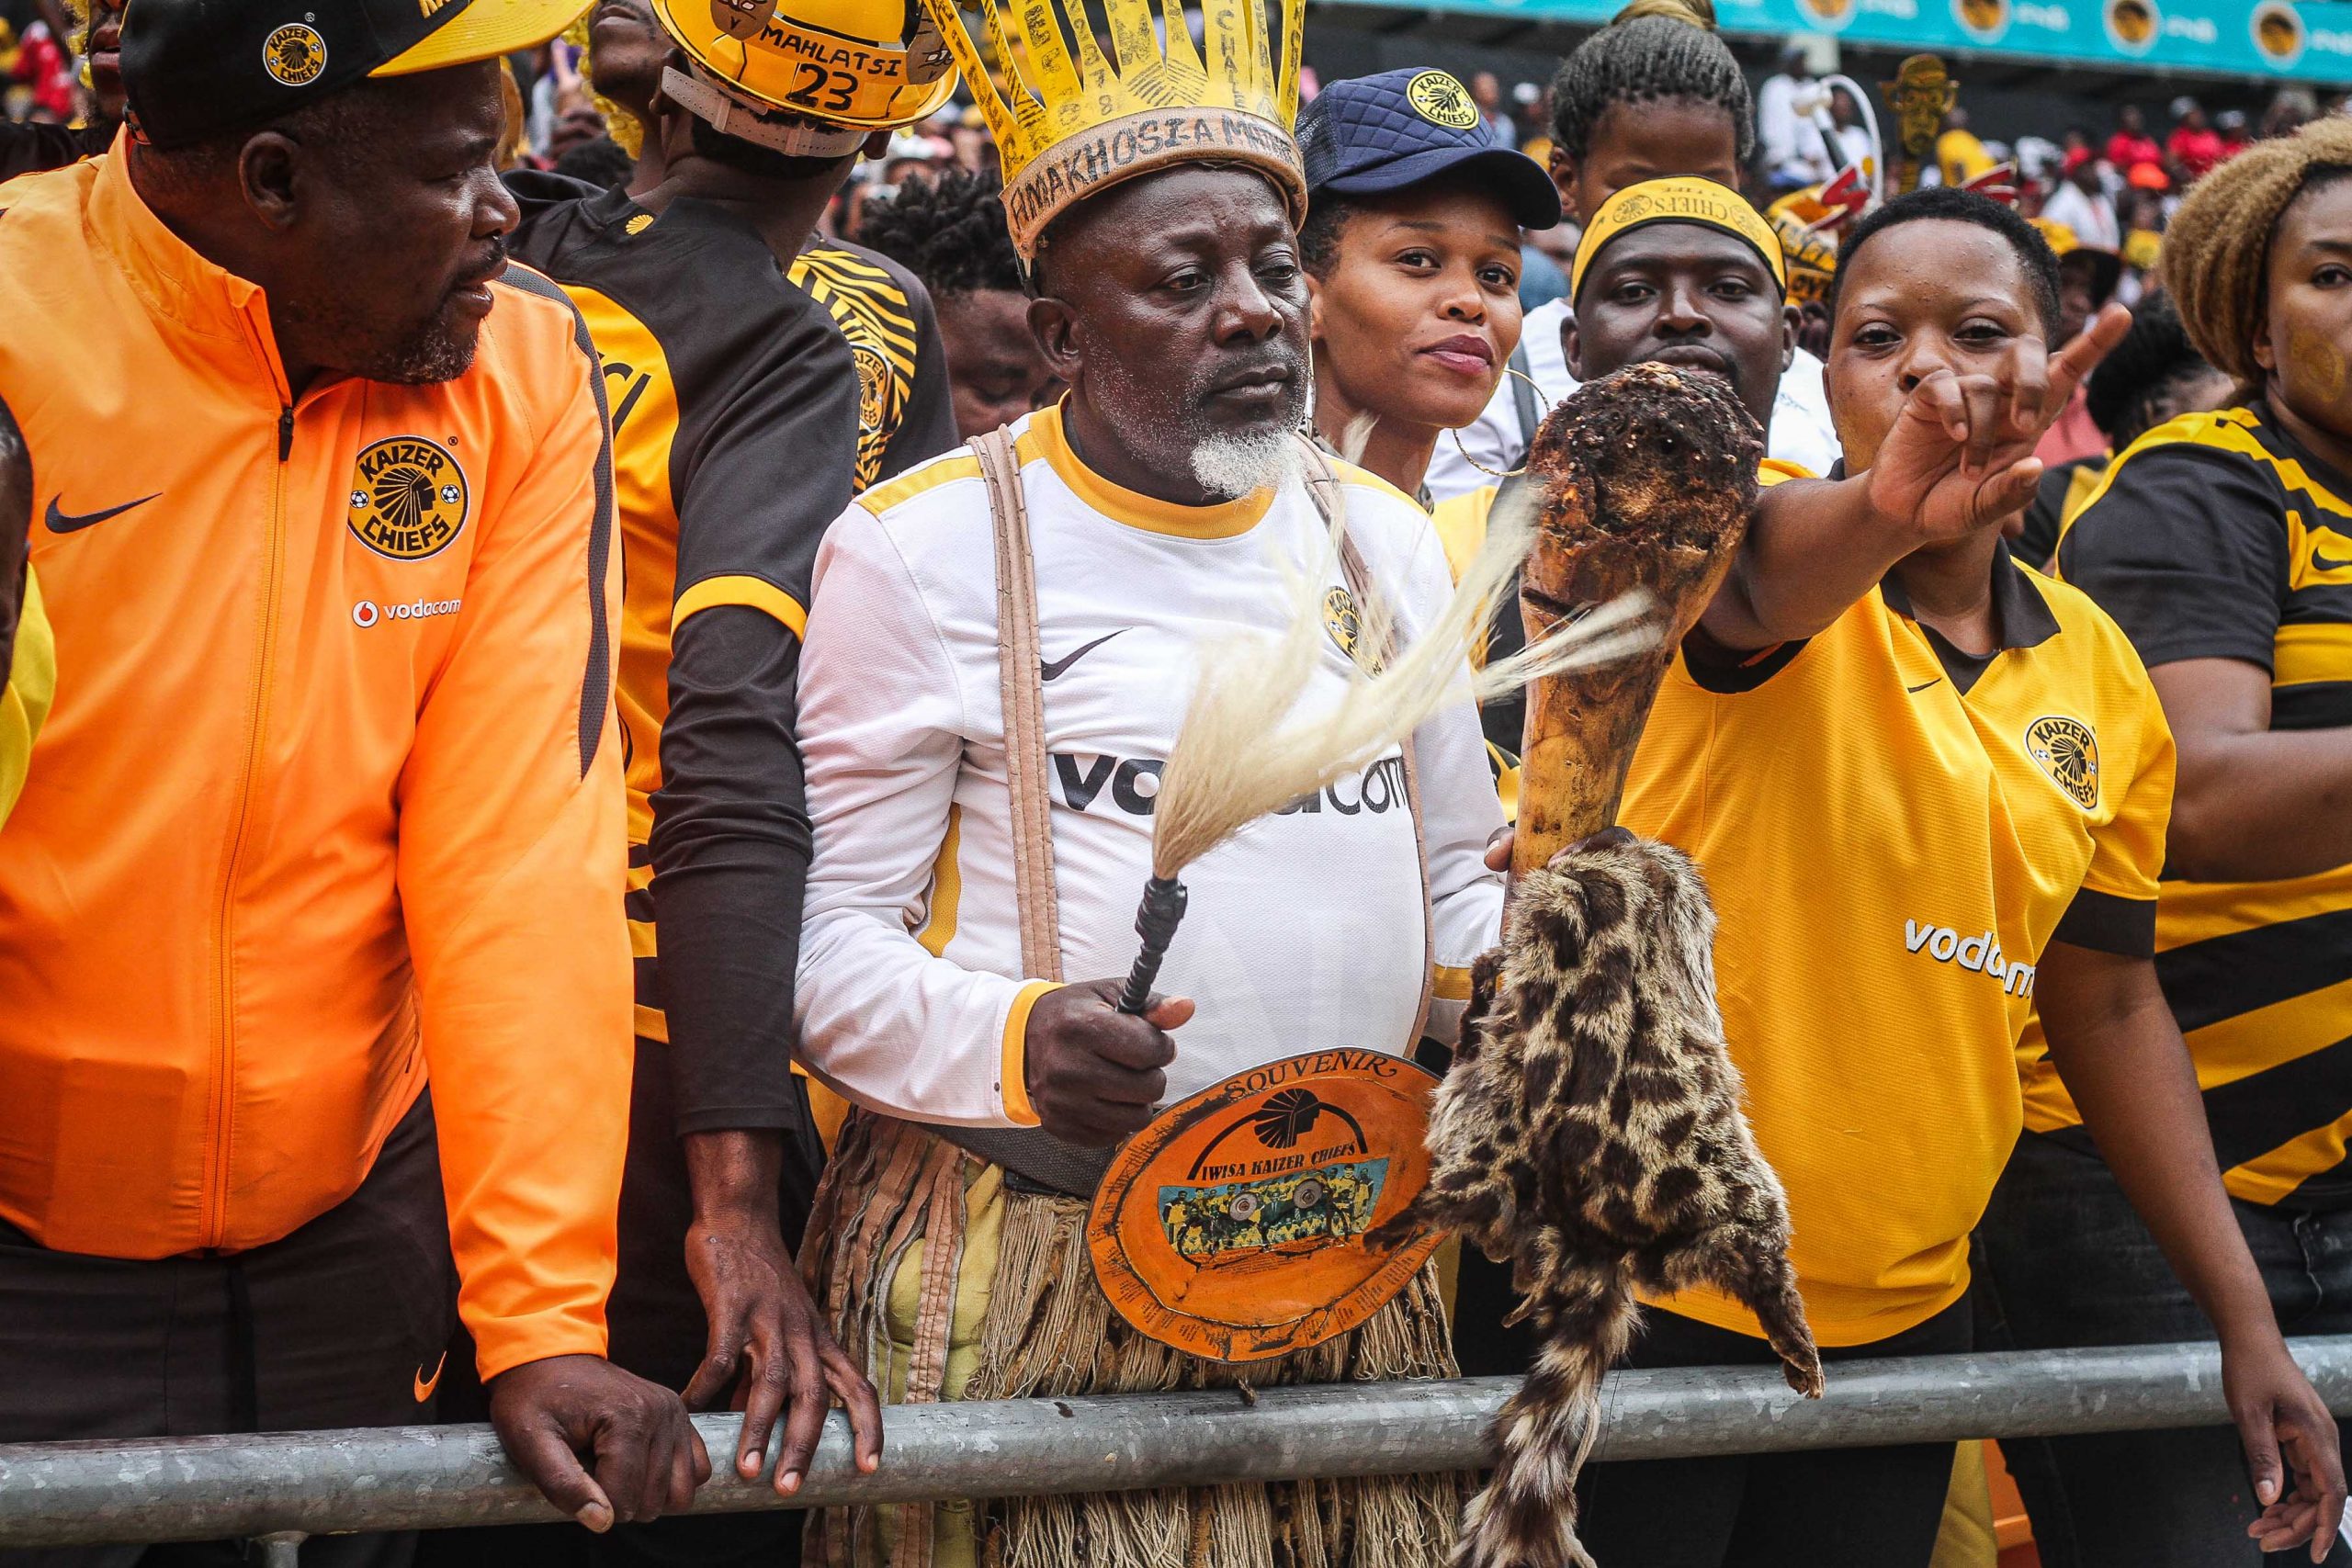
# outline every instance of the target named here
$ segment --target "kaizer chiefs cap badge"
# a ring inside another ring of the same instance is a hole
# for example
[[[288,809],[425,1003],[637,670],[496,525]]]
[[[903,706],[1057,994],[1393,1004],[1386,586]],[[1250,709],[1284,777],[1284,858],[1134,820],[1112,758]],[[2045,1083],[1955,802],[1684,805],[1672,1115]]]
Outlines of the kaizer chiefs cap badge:
[[[302,87],[316,80],[325,68],[327,50],[324,40],[314,28],[303,23],[288,23],[271,32],[264,44],[264,65],[272,79],[288,87]]]
[[[1421,73],[1408,85],[1407,96],[1414,109],[1431,123],[1452,130],[1465,130],[1477,125],[1480,116],[1474,99],[1457,79],[1445,72],[1433,70]]]
[[[359,454],[349,491],[347,523],[352,534],[377,554],[397,560],[420,560],[436,554],[458,537],[467,523],[470,486],[454,455],[437,442],[413,435],[377,440]]]
[[[161,151],[187,147],[216,135],[260,127],[370,77],[398,77],[488,61],[546,43],[576,17],[583,0],[140,0],[125,11],[120,45],[120,67],[133,134]]]

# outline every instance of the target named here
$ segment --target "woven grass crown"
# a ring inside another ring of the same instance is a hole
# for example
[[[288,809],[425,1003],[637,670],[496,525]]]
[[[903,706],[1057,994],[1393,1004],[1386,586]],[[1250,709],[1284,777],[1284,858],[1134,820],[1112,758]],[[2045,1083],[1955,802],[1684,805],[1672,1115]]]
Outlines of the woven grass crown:
[[[1084,0],[972,0],[974,10],[959,10],[953,0],[923,0],[948,43],[1001,148],[1008,225],[1020,255],[1033,260],[1040,231],[1071,204],[1126,179],[1177,163],[1236,164],[1261,170],[1279,186],[1299,220],[1306,210],[1306,184],[1292,129],[1296,117],[1304,0],[1279,0],[1282,35],[1278,60],[1263,0],[1203,0],[1204,41],[1196,46],[1179,0],[1099,0],[1107,38],[1099,34]]]

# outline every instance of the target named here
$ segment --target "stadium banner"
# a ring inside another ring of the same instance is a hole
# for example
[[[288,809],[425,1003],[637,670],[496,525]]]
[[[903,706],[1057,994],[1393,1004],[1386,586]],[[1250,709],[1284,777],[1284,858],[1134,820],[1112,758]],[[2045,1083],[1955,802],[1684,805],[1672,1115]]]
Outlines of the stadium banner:
[[[1827,33],[1858,46],[1891,50],[2022,56],[2106,70],[2168,69],[2199,73],[2352,85],[2352,2],[2331,0],[2298,6],[2290,0],[1714,0],[1721,28],[1737,34]],[[1600,26],[1616,13],[1623,0],[1379,0],[1430,9],[1510,15],[1530,19]]]

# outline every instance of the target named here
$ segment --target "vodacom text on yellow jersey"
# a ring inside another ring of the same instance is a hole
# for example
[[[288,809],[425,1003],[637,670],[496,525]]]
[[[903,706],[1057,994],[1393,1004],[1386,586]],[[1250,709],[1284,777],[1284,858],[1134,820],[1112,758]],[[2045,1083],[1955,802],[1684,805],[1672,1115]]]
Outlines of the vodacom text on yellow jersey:
[[[1904,937],[1906,952],[1984,975],[2000,984],[2007,995],[2031,997],[2036,973],[2035,965],[2006,961],[1996,935],[1989,931],[1963,938],[1954,928],[1905,918]]]

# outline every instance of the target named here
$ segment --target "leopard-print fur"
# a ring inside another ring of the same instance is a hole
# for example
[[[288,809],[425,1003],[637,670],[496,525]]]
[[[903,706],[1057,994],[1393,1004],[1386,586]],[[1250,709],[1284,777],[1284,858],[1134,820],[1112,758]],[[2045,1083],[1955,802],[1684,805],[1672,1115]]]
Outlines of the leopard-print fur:
[[[1501,947],[1479,960],[1459,1055],[1436,1096],[1429,1141],[1435,1168],[1428,1189],[1395,1229],[1430,1222],[1463,1232],[1496,1262],[1509,1260],[1540,1348],[1525,1385],[1504,1407],[1494,1432],[1501,1457],[1491,1482],[1468,1507],[1453,1568],[1593,1568],[1575,1534],[1574,1482],[1596,1434],[1601,1373],[1625,1351],[1638,1315],[1634,1291],[1665,1295],[1703,1281],[1723,1289],[1754,1309],[1794,1389],[1817,1397],[1823,1374],[1787,1257],[1790,1231],[1784,1196],[1739,1111],[1741,1080],[1725,1050],[1711,959],[1715,920],[1700,873],[1679,851],[1614,829],[1563,852],[1519,886]]]

